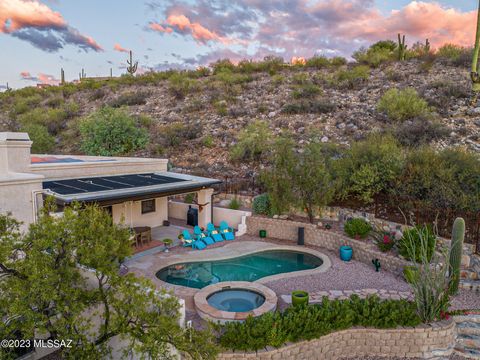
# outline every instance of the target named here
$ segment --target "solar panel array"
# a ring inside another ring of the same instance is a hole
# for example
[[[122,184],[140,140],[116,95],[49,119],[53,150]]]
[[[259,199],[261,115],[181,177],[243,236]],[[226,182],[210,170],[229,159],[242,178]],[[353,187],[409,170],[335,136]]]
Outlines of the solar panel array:
[[[118,175],[116,176],[96,177],[51,181],[47,181],[43,183],[43,188],[48,189],[55,193],[62,195],[82,194],[86,193],[124,189],[129,189],[148,186],[168,184],[185,181],[187,180],[177,178],[159,175],[152,173],[148,173],[146,174]]]

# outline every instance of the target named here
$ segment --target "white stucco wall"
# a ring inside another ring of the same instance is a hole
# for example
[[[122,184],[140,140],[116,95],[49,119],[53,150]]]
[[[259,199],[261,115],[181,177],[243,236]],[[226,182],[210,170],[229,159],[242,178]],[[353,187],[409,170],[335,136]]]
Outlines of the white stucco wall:
[[[238,225],[242,223],[242,216],[250,216],[252,212],[240,210],[236,210],[224,208],[213,206],[213,215],[214,225],[218,226],[221,221],[226,221],[232,228],[238,229]],[[189,204],[174,201],[170,200],[168,204],[168,208],[169,216],[177,219],[186,220],[186,215],[188,208]],[[195,205],[191,204],[194,209],[198,207]]]
[[[155,199],[156,205],[156,211],[151,213],[143,214],[141,212],[141,201],[128,202],[114,205],[112,207],[112,214],[114,222],[119,223],[123,222],[126,226],[148,226],[152,227],[161,226],[164,220],[168,220],[168,201],[166,197],[160,197]]]

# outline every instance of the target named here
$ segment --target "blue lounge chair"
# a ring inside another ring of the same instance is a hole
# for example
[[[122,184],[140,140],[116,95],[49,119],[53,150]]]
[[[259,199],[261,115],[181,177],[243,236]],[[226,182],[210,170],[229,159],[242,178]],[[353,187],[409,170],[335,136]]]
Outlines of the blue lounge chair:
[[[202,241],[206,244],[209,245],[214,244],[214,240],[203,232],[202,231],[199,226],[195,226],[194,229],[194,236],[195,236],[197,241]]]
[[[228,225],[225,221],[221,221],[223,222],[220,222],[220,232],[225,239],[226,240],[234,240],[235,238],[234,233],[232,228],[228,226]]]
[[[207,246],[203,241],[199,240],[194,240],[188,230],[186,230],[186,229],[182,231],[183,239],[183,246],[186,247],[190,246],[193,248],[200,250],[204,249]]]
[[[212,223],[208,223],[207,226],[207,233],[215,242],[219,242],[224,241],[223,237],[222,236]]]

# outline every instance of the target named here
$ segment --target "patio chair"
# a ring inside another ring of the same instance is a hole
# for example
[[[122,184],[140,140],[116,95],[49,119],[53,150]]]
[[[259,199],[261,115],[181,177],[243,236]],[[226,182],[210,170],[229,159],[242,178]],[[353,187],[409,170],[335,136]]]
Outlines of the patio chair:
[[[234,240],[235,238],[233,230],[233,228],[229,227],[229,226],[226,221],[222,221],[221,223],[220,221],[220,232],[225,239],[226,240]]]
[[[223,237],[222,236],[218,230],[215,227],[213,223],[208,223],[207,226],[207,233],[215,242],[219,242],[224,241]]]
[[[185,229],[185,230],[182,231],[183,240],[183,246],[186,247],[192,246],[190,247],[200,250],[204,249],[207,246],[203,241],[199,240],[194,240],[191,235],[189,231]]]
[[[214,244],[215,241],[209,236],[208,236],[202,231],[198,225],[194,227],[194,236],[195,236],[197,241],[200,240],[204,242],[205,244],[209,245]]]

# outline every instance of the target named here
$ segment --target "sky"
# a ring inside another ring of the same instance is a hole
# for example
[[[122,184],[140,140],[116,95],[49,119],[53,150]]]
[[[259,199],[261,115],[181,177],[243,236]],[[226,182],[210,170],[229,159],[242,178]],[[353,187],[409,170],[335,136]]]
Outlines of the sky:
[[[409,44],[428,38],[434,48],[448,42],[470,47],[474,42],[477,2],[473,0],[440,0],[436,1],[384,0],[128,0],[0,0],[0,91],[6,87],[7,82],[12,89],[43,83],[56,84],[59,80],[62,67],[67,81],[75,80],[83,68],[87,76],[108,76],[111,68],[114,76],[125,73],[128,51],[132,49],[134,59],[139,62],[138,73],[176,68],[194,68],[224,58],[236,61],[243,59],[261,59],[269,55],[280,56],[287,60],[295,56],[309,57],[319,55],[348,57],[357,49],[382,39],[395,39],[398,32],[405,34]]]

